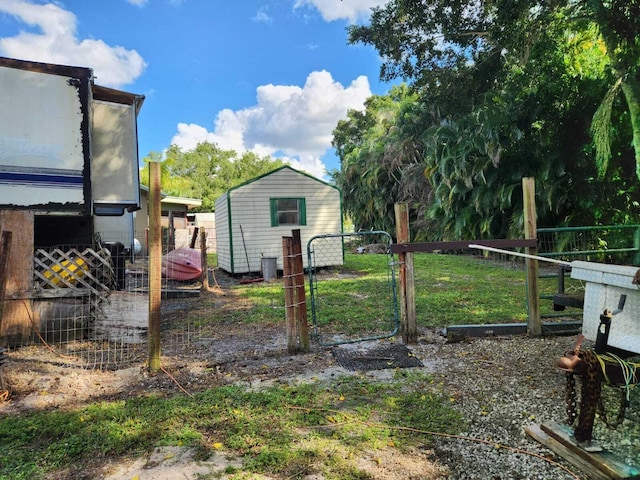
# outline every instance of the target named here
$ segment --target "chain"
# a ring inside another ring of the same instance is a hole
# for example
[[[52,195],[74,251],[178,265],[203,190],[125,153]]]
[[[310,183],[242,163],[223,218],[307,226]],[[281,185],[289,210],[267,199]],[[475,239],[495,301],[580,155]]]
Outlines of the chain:
[[[619,405],[614,419],[609,420],[609,414],[605,408],[602,392],[597,389],[590,393],[584,401],[589,402],[596,401],[597,412],[604,424],[609,428],[614,429],[621,424],[625,417],[628,404],[627,394],[624,388],[620,388]],[[565,395],[567,419],[567,424],[571,426],[575,423],[577,416],[576,383],[575,374],[572,372],[566,372],[566,386]],[[582,354],[583,360],[588,364],[583,376],[589,377],[589,373],[592,373],[594,378],[581,378],[582,382],[591,382],[606,385],[602,380],[604,380],[597,356],[594,352],[586,352]],[[588,391],[583,388],[584,392]]]
[[[577,407],[576,396],[576,388],[575,376],[573,372],[566,372],[566,383],[565,398],[566,402],[567,424],[570,426],[574,424],[576,420],[577,416],[576,407]]]

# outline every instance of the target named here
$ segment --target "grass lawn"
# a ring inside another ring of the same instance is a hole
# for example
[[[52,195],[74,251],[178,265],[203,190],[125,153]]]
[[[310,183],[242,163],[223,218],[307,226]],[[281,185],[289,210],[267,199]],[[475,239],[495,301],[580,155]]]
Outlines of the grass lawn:
[[[417,321],[420,327],[445,327],[451,325],[527,322],[526,273],[523,263],[501,262],[484,258],[464,255],[415,254],[414,261]],[[324,312],[331,312],[332,317],[349,320],[342,326],[346,329],[353,327],[353,322],[363,316],[363,312],[389,309],[390,298],[383,290],[387,284],[389,256],[383,255],[368,255],[346,254],[344,266],[334,268],[337,272],[358,273],[341,279],[339,275],[323,280],[318,294]],[[253,304],[253,314],[242,316],[246,322],[279,321],[283,313],[272,306],[282,304],[282,285],[278,283],[261,283],[233,288],[242,295],[251,296]],[[540,293],[549,295],[555,292],[557,285],[556,278],[539,278]],[[540,304],[543,316],[554,316],[551,300],[542,300]],[[579,282],[566,278],[566,291],[582,289]],[[370,325],[360,325],[363,330],[376,329]],[[572,314],[580,316],[582,310],[574,310]]]
[[[303,472],[320,470],[328,478],[365,479],[349,459],[358,458],[361,453],[390,448],[405,449],[413,445],[428,443],[427,431],[458,433],[464,427],[463,419],[449,405],[449,399],[438,393],[434,377],[398,370],[393,381],[379,382],[356,377],[338,379],[328,384],[271,387],[257,392],[238,386],[224,386],[190,396],[178,395],[168,398],[146,396],[125,400],[99,403],[68,411],[43,411],[21,416],[0,417],[0,479],[42,479],[48,474],[72,466],[82,472],[86,467],[122,457],[135,457],[158,446],[181,445],[195,448],[200,458],[206,458],[214,451],[222,450],[244,458],[243,471],[275,475],[284,478],[295,478]]]

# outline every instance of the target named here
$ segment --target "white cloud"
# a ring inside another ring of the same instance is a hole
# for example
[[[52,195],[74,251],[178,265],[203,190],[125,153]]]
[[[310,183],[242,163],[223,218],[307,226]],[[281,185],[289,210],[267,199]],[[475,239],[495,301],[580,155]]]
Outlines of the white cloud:
[[[248,108],[236,111],[226,109],[219,112],[216,118],[213,133],[200,125],[180,123],[171,143],[179,146],[185,150],[193,149],[200,142],[207,141],[215,143],[221,148],[234,150],[238,152],[253,151],[260,155],[276,156],[319,177],[326,175],[325,168],[320,159],[331,148],[332,132],[340,119],[346,118],[348,109],[363,109],[365,100],[371,95],[368,79],[364,76],[359,77],[346,87],[333,80],[331,74],[325,71],[316,71],[309,75],[304,86],[266,85],[257,88],[257,104]]]
[[[261,7],[256,13],[252,19],[252,21],[253,21],[257,23],[262,23],[269,24],[273,23],[273,18],[269,15],[267,7]]]
[[[145,5],[146,4],[148,0],[125,0],[129,3],[135,6],[141,7]]]
[[[372,8],[386,4],[390,0],[296,0],[293,8],[300,8],[306,6],[314,7],[318,10],[325,21],[333,21],[341,19],[346,19],[351,23],[355,23],[359,20],[369,18]]]
[[[79,40],[76,36],[77,19],[73,13],[54,3],[37,4],[22,0],[0,0],[0,12],[11,15],[24,24],[37,29],[37,33],[22,31],[17,36],[0,38],[0,55],[19,59],[93,68],[98,84],[118,88],[130,83],[140,76],[146,67],[146,61],[134,50],[129,50],[121,46],[111,46],[100,40],[91,39]]]

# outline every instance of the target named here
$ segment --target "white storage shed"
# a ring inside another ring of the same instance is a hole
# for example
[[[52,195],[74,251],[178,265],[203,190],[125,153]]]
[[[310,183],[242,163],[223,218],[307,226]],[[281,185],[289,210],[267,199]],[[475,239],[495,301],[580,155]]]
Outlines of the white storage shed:
[[[342,214],[341,195],[338,188],[310,175],[296,170],[287,165],[230,189],[215,201],[215,216],[218,262],[219,268],[232,274],[241,274],[261,271],[264,258],[276,258],[277,269],[282,270],[282,237],[291,235],[292,230],[299,229],[301,234],[304,268],[308,263],[306,251],[308,240],[316,235],[336,233],[342,233]],[[322,267],[342,265],[344,261],[343,239],[335,238],[313,265]]]

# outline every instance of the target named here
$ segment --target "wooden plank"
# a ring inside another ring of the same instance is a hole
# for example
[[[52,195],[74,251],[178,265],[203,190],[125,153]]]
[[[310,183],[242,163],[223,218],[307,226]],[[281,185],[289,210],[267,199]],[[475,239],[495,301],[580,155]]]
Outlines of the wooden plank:
[[[410,243],[398,241],[398,243],[390,245],[390,251],[396,254],[413,252],[430,253],[442,251],[465,250],[469,248],[469,244],[474,244],[497,248],[521,248],[534,247],[538,244],[536,239],[493,239],[491,240],[476,240],[454,241],[432,242],[424,242]]]
[[[589,452],[578,446],[572,437],[573,431],[569,426],[556,423],[557,422],[547,422],[540,426],[541,430],[554,439],[562,444],[570,451],[572,455],[579,457],[590,465],[591,470],[596,469],[606,477],[603,478],[620,479],[636,479],[640,478],[640,470],[623,462],[610,452],[606,451],[594,452]]]
[[[538,424],[525,427],[525,432],[534,439],[549,449],[572,465],[588,475],[591,480],[611,480],[611,478],[593,467],[591,463],[574,454],[572,450],[543,431]]]
[[[201,283],[203,291],[208,291],[209,289],[208,266],[206,240],[207,234],[204,228],[200,235],[200,242],[201,264]],[[194,234],[191,242],[192,246],[189,248],[195,248],[196,239],[198,235],[198,226],[194,230]]]
[[[31,290],[33,283],[33,263],[34,241],[34,214],[30,211],[24,211],[2,210],[0,213],[0,231],[8,231],[12,232],[11,246],[11,253],[7,266],[6,293],[8,294],[23,291]]]
[[[1,210],[0,215],[0,231],[12,231],[10,253],[8,257],[5,275],[5,298],[17,296],[23,297],[32,290],[33,282],[34,219],[34,214],[30,211]],[[19,343],[28,338],[32,330],[34,322],[37,324],[32,308],[31,300],[23,298],[19,300],[6,300],[3,305],[0,321],[0,337],[4,337],[10,343]]]

